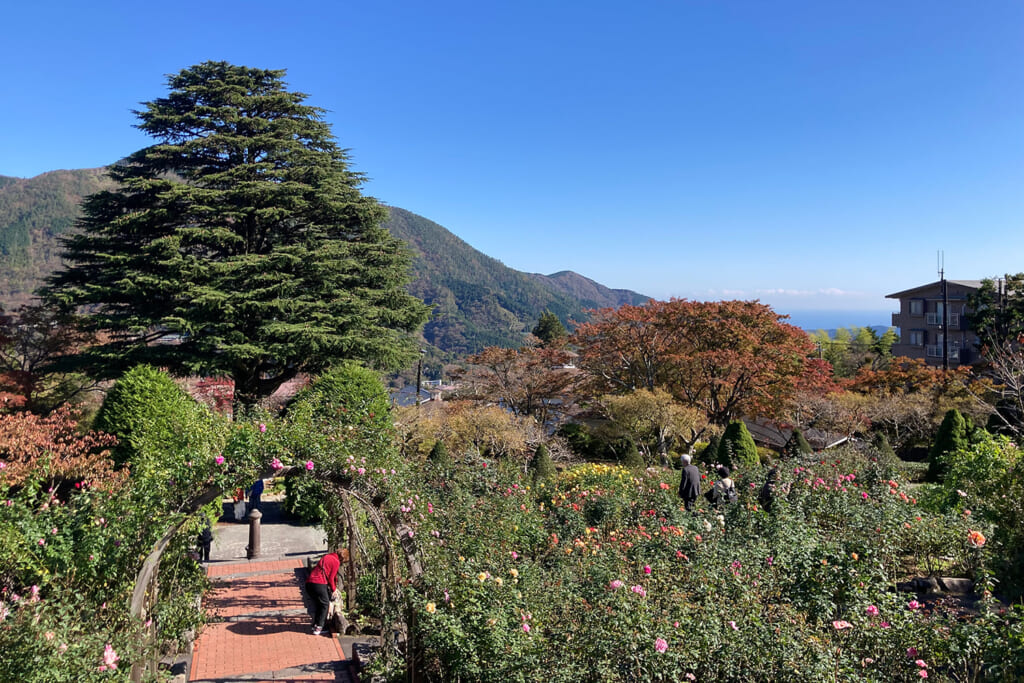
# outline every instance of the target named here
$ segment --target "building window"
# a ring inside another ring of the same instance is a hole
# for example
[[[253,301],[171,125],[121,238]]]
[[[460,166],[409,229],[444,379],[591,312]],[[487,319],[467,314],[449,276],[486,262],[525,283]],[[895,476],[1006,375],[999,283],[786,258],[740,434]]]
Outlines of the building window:
[[[912,299],[909,301],[910,315],[915,315],[919,316],[924,314],[924,300],[920,299]]]
[[[911,330],[909,333],[909,344],[915,346],[924,346],[924,330]]]

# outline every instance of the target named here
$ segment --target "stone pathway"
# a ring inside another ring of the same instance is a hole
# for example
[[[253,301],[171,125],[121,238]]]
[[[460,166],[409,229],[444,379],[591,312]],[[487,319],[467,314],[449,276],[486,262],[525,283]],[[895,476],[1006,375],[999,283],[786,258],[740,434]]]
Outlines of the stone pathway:
[[[215,539],[207,574],[216,584],[204,603],[212,621],[201,632],[194,648],[188,680],[203,683],[223,683],[265,681],[328,681],[355,683],[357,679],[338,637],[332,634],[314,636],[311,631],[311,618],[303,592],[307,559],[326,552],[321,532],[314,528],[289,524],[281,520],[277,503],[264,500],[264,522],[261,526],[261,553],[251,560],[245,559],[248,534],[248,525],[222,521],[215,530]]]

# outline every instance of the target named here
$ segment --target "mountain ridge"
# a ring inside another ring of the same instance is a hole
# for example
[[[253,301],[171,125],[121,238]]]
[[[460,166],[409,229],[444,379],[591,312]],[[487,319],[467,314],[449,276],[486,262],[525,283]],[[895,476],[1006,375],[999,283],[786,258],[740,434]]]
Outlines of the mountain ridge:
[[[413,256],[409,291],[435,308],[423,332],[425,341],[454,356],[476,352],[487,346],[518,347],[545,309],[553,311],[567,326],[586,317],[585,310],[648,301],[648,297],[629,290],[611,289],[581,275],[567,270],[547,275],[517,271],[479,251],[441,225],[401,207],[386,206],[390,214],[385,224],[391,233],[407,243]],[[114,188],[103,168],[51,171],[29,179],[0,176],[0,306],[9,309],[26,302],[47,275],[61,266],[59,238],[73,229],[82,200],[91,193]]]

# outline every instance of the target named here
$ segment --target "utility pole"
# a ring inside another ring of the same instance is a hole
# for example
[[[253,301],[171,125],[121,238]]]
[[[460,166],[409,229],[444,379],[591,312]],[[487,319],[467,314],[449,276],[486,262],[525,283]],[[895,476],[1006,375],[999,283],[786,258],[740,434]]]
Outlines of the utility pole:
[[[419,407],[421,403],[421,388],[422,366],[422,359],[425,352],[425,349],[420,349],[420,354],[418,358],[417,367],[416,397],[416,406]]]
[[[948,346],[948,322],[949,318],[948,307],[947,282],[944,276],[944,254],[940,251],[940,258],[939,273],[941,286],[942,306],[942,311],[939,321],[942,334],[942,347],[943,367],[944,371],[949,371]]]

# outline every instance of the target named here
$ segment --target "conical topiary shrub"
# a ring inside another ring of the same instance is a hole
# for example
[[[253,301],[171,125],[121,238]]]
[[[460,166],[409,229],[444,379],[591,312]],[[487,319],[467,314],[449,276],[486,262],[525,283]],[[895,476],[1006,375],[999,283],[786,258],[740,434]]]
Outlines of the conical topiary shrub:
[[[736,420],[729,423],[722,437],[718,452],[718,462],[731,468],[738,466],[753,467],[759,465],[759,455],[752,437],[742,421]]]
[[[542,443],[536,449],[529,466],[534,482],[553,480],[556,475],[556,470],[548,449],[546,445]]]
[[[872,445],[877,452],[880,458],[889,461],[896,459],[896,455],[885,433],[881,432],[876,432],[871,441]]]
[[[627,468],[635,471],[644,469],[646,465],[634,442],[630,442],[622,461],[622,465]]]
[[[445,467],[451,465],[451,458],[447,448],[444,442],[440,440],[435,442],[428,455],[428,461],[437,466],[441,466]]]
[[[718,452],[720,447],[721,439],[720,435],[715,434],[711,436],[706,446],[700,451],[698,460],[705,464],[712,464],[718,461]]]
[[[795,457],[808,454],[813,453],[813,449],[802,433],[800,429],[794,429],[784,449],[784,453],[788,456]]]
[[[959,411],[951,408],[946,414],[939,428],[934,442],[928,456],[929,464],[927,476],[930,481],[937,482],[942,480],[949,468],[950,460],[955,454],[969,446],[967,422]]]

